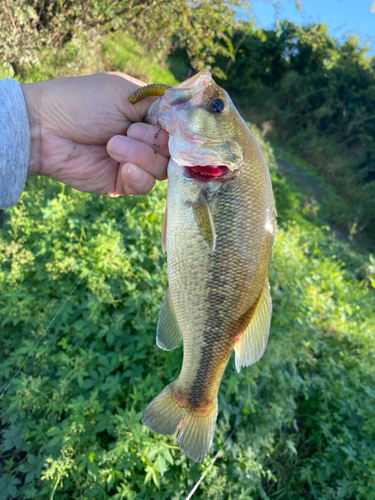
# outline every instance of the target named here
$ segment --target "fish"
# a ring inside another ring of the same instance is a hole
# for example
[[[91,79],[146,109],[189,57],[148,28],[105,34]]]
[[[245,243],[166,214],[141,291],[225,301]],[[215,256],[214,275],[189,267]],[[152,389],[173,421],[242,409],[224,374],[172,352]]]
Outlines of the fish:
[[[145,121],[163,128],[169,133],[169,148],[171,157],[168,167],[167,205],[162,227],[162,248],[167,254],[169,286],[161,308],[156,334],[157,345],[165,350],[171,350],[183,343],[183,364],[178,378],[167,386],[147,405],[141,421],[157,434],[175,435],[181,451],[194,462],[202,462],[212,446],[218,411],[218,390],[232,351],[235,350],[235,365],[238,370],[259,360],[265,351],[269,336],[272,308],[269,281],[269,272],[276,222],[276,211],[269,170],[261,148],[225,90],[215,83],[209,70],[203,70],[177,86],[165,89],[164,94],[151,105],[146,113]]]

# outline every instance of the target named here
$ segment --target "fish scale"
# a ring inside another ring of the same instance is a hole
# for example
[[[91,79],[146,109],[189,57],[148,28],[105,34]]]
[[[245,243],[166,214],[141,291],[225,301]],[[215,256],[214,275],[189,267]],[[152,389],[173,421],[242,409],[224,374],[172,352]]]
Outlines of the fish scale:
[[[214,82],[209,72],[204,70],[182,84],[166,90],[164,95],[148,109],[146,121],[160,126],[170,133],[169,148],[172,156],[168,168],[168,192],[166,216],[163,225],[163,248],[167,250],[169,286],[160,315],[157,330],[157,344],[164,349],[174,349],[183,340],[183,364],[178,378],[166,387],[146,408],[143,415],[143,422],[156,432],[163,434],[177,434],[176,438],[182,451],[194,461],[201,461],[207,454],[212,444],[218,410],[217,397],[220,384],[233,349],[236,353],[235,361],[238,370],[259,360],[264,352],[268,339],[272,309],[268,278],[275,226],[275,208],[269,172],[263,155],[258,144],[225,91]]]

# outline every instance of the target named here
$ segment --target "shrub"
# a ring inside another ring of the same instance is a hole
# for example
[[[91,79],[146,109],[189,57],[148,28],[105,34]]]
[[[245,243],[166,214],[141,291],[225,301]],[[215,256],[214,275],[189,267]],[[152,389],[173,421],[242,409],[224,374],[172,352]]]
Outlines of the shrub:
[[[172,2],[144,0],[135,1],[75,0],[15,0],[10,4],[8,0],[0,0],[0,61],[13,68],[15,74],[26,75],[29,68],[39,63],[45,53],[53,53],[61,55],[61,48],[69,46],[82,49],[86,47],[87,43],[96,44],[102,35],[121,30],[134,37],[140,41],[155,53],[159,54],[159,61],[170,51],[173,36],[174,46],[183,46],[190,55],[190,61],[195,69],[212,66],[216,54],[232,55],[233,49],[229,35],[238,24],[235,17],[236,7],[246,5],[246,0],[237,0],[233,2],[222,0],[214,2],[210,0],[201,0],[193,3],[186,0],[176,0]]]
[[[231,358],[219,394],[219,419],[212,452],[201,465],[189,462],[169,436],[158,436],[141,424],[142,411],[155,394],[178,375],[182,358],[181,350],[162,352],[155,344],[156,321],[167,285],[166,262],[160,248],[160,231],[165,202],[166,186],[162,183],[148,196],[131,201],[81,193],[42,178],[29,180],[27,190],[1,229],[1,303],[0,374],[4,388],[19,367],[24,364],[1,401],[1,488],[3,498],[91,498],[184,499],[234,426],[238,429],[195,495],[207,499],[287,498],[292,499],[374,498],[375,474],[373,450],[375,445],[373,341],[374,321],[374,295],[364,289],[365,277],[357,269],[367,261],[331,236],[329,231],[304,217],[304,198],[278,174],[270,145],[262,144],[271,166],[279,213],[279,223],[271,272],[271,283],[274,309],[269,346],[261,361],[237,374]]]

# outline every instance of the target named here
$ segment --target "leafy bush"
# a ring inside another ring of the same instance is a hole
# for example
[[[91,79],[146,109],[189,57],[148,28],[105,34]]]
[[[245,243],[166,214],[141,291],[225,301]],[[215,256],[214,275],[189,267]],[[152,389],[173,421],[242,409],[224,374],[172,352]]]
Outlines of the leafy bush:
[[[278,174],[271,146],[262,143],[271,168],[279,213],[279,223],[271,272],[271,281],[274,311],[269,345],[263,360],[237,374],[231,359],[219,392],[219,419],[212,452],[202,464],[193,464],[181,454],[172,437],[156,435],[140,423],[142,411],[155,394],[178,375],[182,359],[181,350],[162,352],[155,344],[155,326],[167,284],[166,262],[160,248],[160,232],[167,186],[161,183],[149,196],[135,199],[102,197],[78,192],[45,178],[31,179],[21,201],[11,210],[1,230],[1,303],[0,374],[4,388],[27,357],[25,364],[2,399],[1,466],[0,490],[3,498],[184,499],[234,426],[238,429],[194,496],[207,499],[287,498],[292,499],[375,498],[375,423],[373,415],[375,373],[373,365],[374,295],[364,289],[365,277],[356,270],[367,261],[331,236],[327,228],[319,227],[305,211],[303,197]],[[74,288],[80,276],[84,279]]]
[[[274,31],[255,32],[250,29],[238,50],[236,60],[228,71],[228,84],[244,103],[253,119],[259,123],[272,120],[271,134],[278,142],[288,146],[314,166],[338,191],[346,203],[346,207],[331,217],[333,221],[346,229],[351,236],[363,233],[374,239],[374,219],[375,199],[374,195],[375,163],[375,121],[373,111],[375,103],[375,58],[366,57],[367,47],[361,45],[358,37],[350,36],[342,43],[328,34],[328,27],[323,24],[314,24],[303,27],[285,21]],[[242,40],[240,31],[233,43]]]
[[[27,76],[29,69],[51,54],[60,58],[63,47],[68,54],[70,49],[83,51],[98,44],[102,35],[121,30],[141,41],[154,53],[159,54],[159,61],[169,52],[173,40],[174,46],[183,46],[190,56],[190,61],[194,68],[210,67],[218,53],[230,56],[233,51],[230,35],[238,24],[235,17],[236,7],[247,5],[246,0],[222,1],[201,0],[193,3],[186,0],[176,0],[169,2],[158,0],[107,1],[103,0],[61,0],[15,0],[10,4],[8,0],[0,0],[0,62],[12,67],[15,74]]]
[[[374,212],[375,208],[375,58],[367,56],[368,47],[360,43],[359,38],[351,34],[342,42],[329,35],[327,25],[317,24],[301,26],[286,21],[278,24],[276,30],[258,30],[252,24],[242,23],[232,40],[236,60],[218,55],[215,61],[226,75],[226,80],[222,82],[254,123],[264,127],[264,132],[283,146],[293,150],[295,154],[312,164],[336,190],[344,203],[333,214],[327,213],[329,220],[342,228],[352,237],[359,235],[369,238],[372,244],[375,238]],[[181,47],[171,57],[172,69],[178,65],[176,73],[179,78],[184,78],[181,69],[189,67],[189,60]]]
[[[375,499],[374,344],[374,257],[366,258],[333,237],[321,214],[338,200],[329,196],[312,204],[304,191],[278,170],[273,150],[267,142],[260,141],[271,170],[279,217],[271,274],[274,310],[269,346],[261,361],[237,374],[231,359],[219,392],[219,419],[212,452],[202,464],[193,464],[181,454],[172,437],[156,435],[140,423],[143,409],[164,385],[177,377],[182,361],[182,351],[163,352],[155,345],[155,327],[167,284],[166,262],[160,248],[160,232],[167,186],[161,182],[148,197],[114,199],[78,192],[45,178],[31,178],[20,202],[0,220],[0,300],[2,311],[0,322],[0,377],[2,390],[10,386],[1,399],[0,462],[0,499],[89,499],[184,499],[233,428],[238,428],[194,496],[206,499]],[[130,65],[150,78],[162,78],[174,83],[172,75],[144,64],[144,54],[136,43],[130,51],[117,32],[104,40],[101,50],[109,69],[121,69]],[[53,65],[31,69],[32,77],[53,76]],[[142,64],[137,68],[132,52]]]

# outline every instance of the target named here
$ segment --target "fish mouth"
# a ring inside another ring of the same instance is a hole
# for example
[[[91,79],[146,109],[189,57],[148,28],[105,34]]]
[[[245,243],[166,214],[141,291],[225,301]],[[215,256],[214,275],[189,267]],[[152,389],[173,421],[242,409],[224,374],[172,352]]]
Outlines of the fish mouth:
[[[227,174],[231,170],[227,166],[223,165],[198,165],[194,166],[185,166],[185,177],[203,182],[209,182],[220,178]]]

